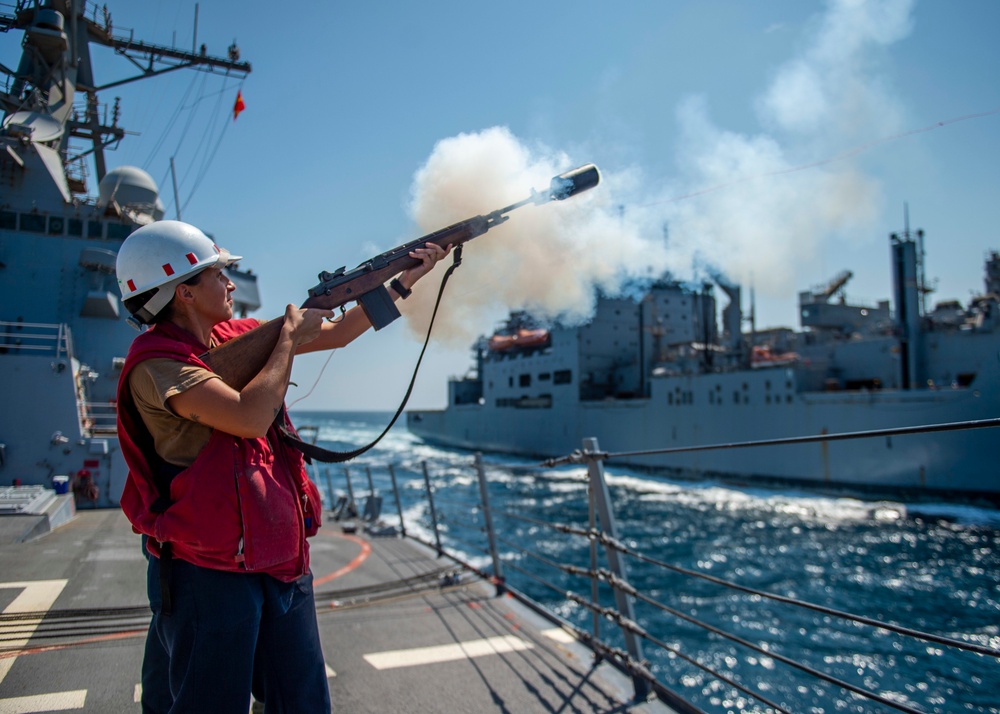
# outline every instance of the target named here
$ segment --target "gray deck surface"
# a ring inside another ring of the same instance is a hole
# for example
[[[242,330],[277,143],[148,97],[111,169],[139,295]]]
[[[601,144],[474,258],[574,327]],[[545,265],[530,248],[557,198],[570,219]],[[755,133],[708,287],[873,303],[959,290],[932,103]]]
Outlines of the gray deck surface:
[[[659,703],[628,704],[630,683],[607,665],[595,668],[588,650],[573,642],[561,642],[549,624],[508,597],[495,597],[493,587],[467,574],[456,584],[441,586],[441,575],[458,569],[411,540],[344,535],[338,524],[331,524],[312,540],[312,559],[320,629],[328,665],[334,712],[599,712],[666,711]],[[107,713],[139,711],[136,695],[148,611],[141,610],[96,625],[93,620],[64,623],[57,634],[38,626],[31,641],[18,643],[37,622],[0,621],[0,714],[15,712],[75,711]],[[53,613],[86,608],[145,606],[145,566],[138,539],[119,510],[81,512],[71,521],[28,543],[0,542],[0,611],[49,609]]]

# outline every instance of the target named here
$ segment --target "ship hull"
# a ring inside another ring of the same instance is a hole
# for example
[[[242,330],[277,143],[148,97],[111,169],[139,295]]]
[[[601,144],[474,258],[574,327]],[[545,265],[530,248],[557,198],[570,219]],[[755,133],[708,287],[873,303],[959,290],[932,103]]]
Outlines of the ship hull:
[[[781,392],[770,395],[764,404],[725,402],[731,383],[762,382],[768,374],[758,373],[656,380],[649,399],[555,402],[550,409],[504,409],[478,404],[454,405],[443,411],[415,411],[408,413],[408,428],[418,437],[438,445],[536,457],[558,457],[581,448],[584,438],[595,437],[611,463],[666,470],[682,476],[720,478],[754,483],[783,482],[834,489],[929,496],[952,495],[1000,499],[1000,470],[992,456],[999,435],[991,428],[826,441],[803,444],[732,448],[676,453],[655,453],[669,449],[912,427],[994,418],[997,414],[997,384],[979,384],[977,388],[868,392]],[[676,391],[720,394],[709,403],[670,404],[665,396]],[[782,376],[783,370],[768,370],[773,378]]]

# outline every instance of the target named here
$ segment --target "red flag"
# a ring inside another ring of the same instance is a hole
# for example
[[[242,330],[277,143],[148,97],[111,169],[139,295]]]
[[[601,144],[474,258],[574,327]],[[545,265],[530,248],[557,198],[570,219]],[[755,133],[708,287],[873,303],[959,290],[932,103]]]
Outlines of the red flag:
[[[242,97],[241,90],[238,90],[237,98],[236,98],[233,109],[233,116],[234,122],[238,116],[245,108],[245,104]]]

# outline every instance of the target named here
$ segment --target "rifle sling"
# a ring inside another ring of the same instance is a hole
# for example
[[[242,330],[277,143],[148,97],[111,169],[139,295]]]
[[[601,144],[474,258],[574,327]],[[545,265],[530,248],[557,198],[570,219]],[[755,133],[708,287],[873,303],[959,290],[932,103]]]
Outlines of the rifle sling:
[[[404,410],[412,392],[421,363],[429,343],[433,326],[447,281],[456,268],[461,264],[462,245],[455,245],[452,262],[442,279],[423,346],[415,366],[411,379],[401,403],[388,424],[378,437],[368,444],[351,451],[334,451],[303,441],[284,427],[284,406],[277,419],[280,436],[287,444],[301,452],[308,462],[317,461],[321,463],[341,463],[351,460],[373,448],[392,428]]]

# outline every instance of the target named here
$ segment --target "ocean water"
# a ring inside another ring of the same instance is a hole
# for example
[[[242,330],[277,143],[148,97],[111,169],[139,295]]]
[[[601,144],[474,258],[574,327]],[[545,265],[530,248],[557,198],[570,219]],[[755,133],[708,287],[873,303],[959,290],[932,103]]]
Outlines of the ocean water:
[[[605,469],[620,541],[649,558],[735,582],[740,585],[927,632],[1000,650],[1000,511],[954,503],[913,504],[824,496],[802,491],[736,488],[716,482],[687,482],[610,466]],[[626,556],[628,581],[647,597],[760,647],[764,653],[754,651],[640,601],[635,604],[637,622],[657,639],[794,712],[888,712],[896,709],[861,697],[779,661],[774,655],[784,656],[916,710],[930,712],[1000,712],[1000,659],[947,647],[740,592]],[[593,627],[593,614],[565,596],[567,590],[591,599],[590,580],[554,569],[553,562],[589,567],[591,551],[587,540],[545,527],[549,523],[588,527],[587,475],[584,467],[543,468],[528,460],[484,453],[490,501],[507,581],[585,630]],[[357,499],[369,492],[368,475],[382,500],[385,521],[399,523],[387,466],[392,463],[400,486],[402,515],[407,531],[433,541],[422,469],[426,463],[445,548],[490,571],[477,478],[472,453],[427,446],[398,424],[379,445],[347,466]],[[661,681],[707,712],[769,712],[763,704],[659,647],[644,642],[644,655]],[[388,424],[390,413],[297,412],[292,415],[297,426],[315,425],[321,445],[345,451],[369,442]],[[329,484],[340,493],[347,489],[344,466],[319,466],[313,473],[326,497]],[[624,643],[615,625],[601,620],[600,635],[619,648]],[[604,607],[614,604],[611,590],[601,586],[597,599]],[[606,567],[606,558],[599,552],[598,567]]]

